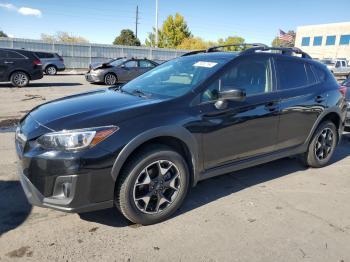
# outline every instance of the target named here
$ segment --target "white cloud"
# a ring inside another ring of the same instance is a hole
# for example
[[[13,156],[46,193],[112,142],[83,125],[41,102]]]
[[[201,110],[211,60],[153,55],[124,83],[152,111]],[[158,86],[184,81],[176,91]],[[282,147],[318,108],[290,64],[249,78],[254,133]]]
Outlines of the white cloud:
[[[8,3],[0,3],[0,7],[5,9],[12,10],[17,10],[17,7],[15,5]]]
[[[39,9],[35,9],[27,7],[22,7],[18,9],[18,13],[22,14],[23,15],[32,16],[41,17],[42,13]]]
[[[15,11],[20,14],[22,15],[31,16],[41,17],[42,16],[42,12],[38,9],[34,9],[29,7],[22,7],[18,8],[18,7],[10,3],[0,3],[0,8],[6,9],[11,11]]]

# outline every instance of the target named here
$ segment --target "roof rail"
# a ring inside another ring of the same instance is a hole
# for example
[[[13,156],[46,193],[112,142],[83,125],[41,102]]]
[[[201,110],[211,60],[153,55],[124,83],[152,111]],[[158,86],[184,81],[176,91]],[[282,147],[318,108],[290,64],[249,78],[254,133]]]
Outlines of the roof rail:
[[[267,48],[268,46],[264,44],[256,43],[244,43],[240,44],[231,44],[214,46],[207,49],[191,51],[182,55],[183,56],[187,56],[196,54],[200,53],[204,53],[215,52],[220,48],[231,47],[243,47],[247,48],[256,47],[265,47]]]
[[[254,47],[241,52],[241,54],[247,54],[254,53],[257,51],[281,51],[282,54],[291,55],[291,53],[299,54],[303,57],[302,58],[312,59],[312,57],[308,54],[300,49],[301,48],[293,47],[289,47],[291,48],[285,47],[271,47],[265,46],[267,47]]]
[[[262,47],[267,48],[268,46],[264,44],[258,43],[243,43],[241,44],[234,44],[220,45],[211,47],[206,50],[206,52],[213,52],[218,51],[216,50],[220,48],[231,47],[243,47],[247,48],[258,47]]]

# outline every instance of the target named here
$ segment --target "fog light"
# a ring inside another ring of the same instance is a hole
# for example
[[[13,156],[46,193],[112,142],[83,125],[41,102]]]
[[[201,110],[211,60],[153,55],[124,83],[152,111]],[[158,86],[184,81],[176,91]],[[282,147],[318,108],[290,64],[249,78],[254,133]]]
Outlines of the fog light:
[[[62,185],[62,189],[63,193],[66,198],[69,198],[71,191],[71,183],[63,183]]]

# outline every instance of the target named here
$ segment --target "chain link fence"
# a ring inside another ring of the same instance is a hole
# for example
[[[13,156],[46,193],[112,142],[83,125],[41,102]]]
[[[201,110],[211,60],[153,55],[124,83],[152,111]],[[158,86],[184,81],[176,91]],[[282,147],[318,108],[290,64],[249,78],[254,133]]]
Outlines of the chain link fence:
[[[62,56],[65,62],[66,68],[77,69],[87,69],[90,63],[99,62],[103,62],[113,58],[124,57],[147,58],[159,62],[166,61],[182,55],[188,51],[182,50],[144,47],[124,46],[108,45],[84,43],[73,43],[51,42],[36,40],[13,38],[0,38],[0,48],[7,48],[24,49],[34,51],[52,52],[57,53]]]

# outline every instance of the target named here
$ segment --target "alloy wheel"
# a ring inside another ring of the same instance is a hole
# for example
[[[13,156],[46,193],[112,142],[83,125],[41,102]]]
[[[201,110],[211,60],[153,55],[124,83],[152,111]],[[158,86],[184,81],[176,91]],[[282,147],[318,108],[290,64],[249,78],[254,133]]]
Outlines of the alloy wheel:
[[[27,79],[28,80],[26,75],[23,73],[17,73],[14,75],[13,82],[18,86],[23,86],[27,83]]]
[[[48,70],[46,70],[49,75],[55,75],[56,73],[56,68],[52,66],[51,66],[46,69]]]
[[[173,162],[166,160],[160,160],[150,164],[144,169],[141,172],[138,176],[134,185],[133,194],[134,203],[141,212],[149,214],[156,214],[161,212],[168,208],[174,201],[178,195],[180,188],[180,183],[181,175],[179,170]]]
[[[317,159],[321,161],[322,160],[326,159],[331,153],[333,149],[334,140],[334,136],[335,137],[333,132],[330,128],[326,127],[328,128],[324,128],[319,135],[316,141],[315,148],[315,154]]]
[[[107,74],[105,78],[105,83],[108,85],[112,85],[116,84],[116,77],[112,74]]]

